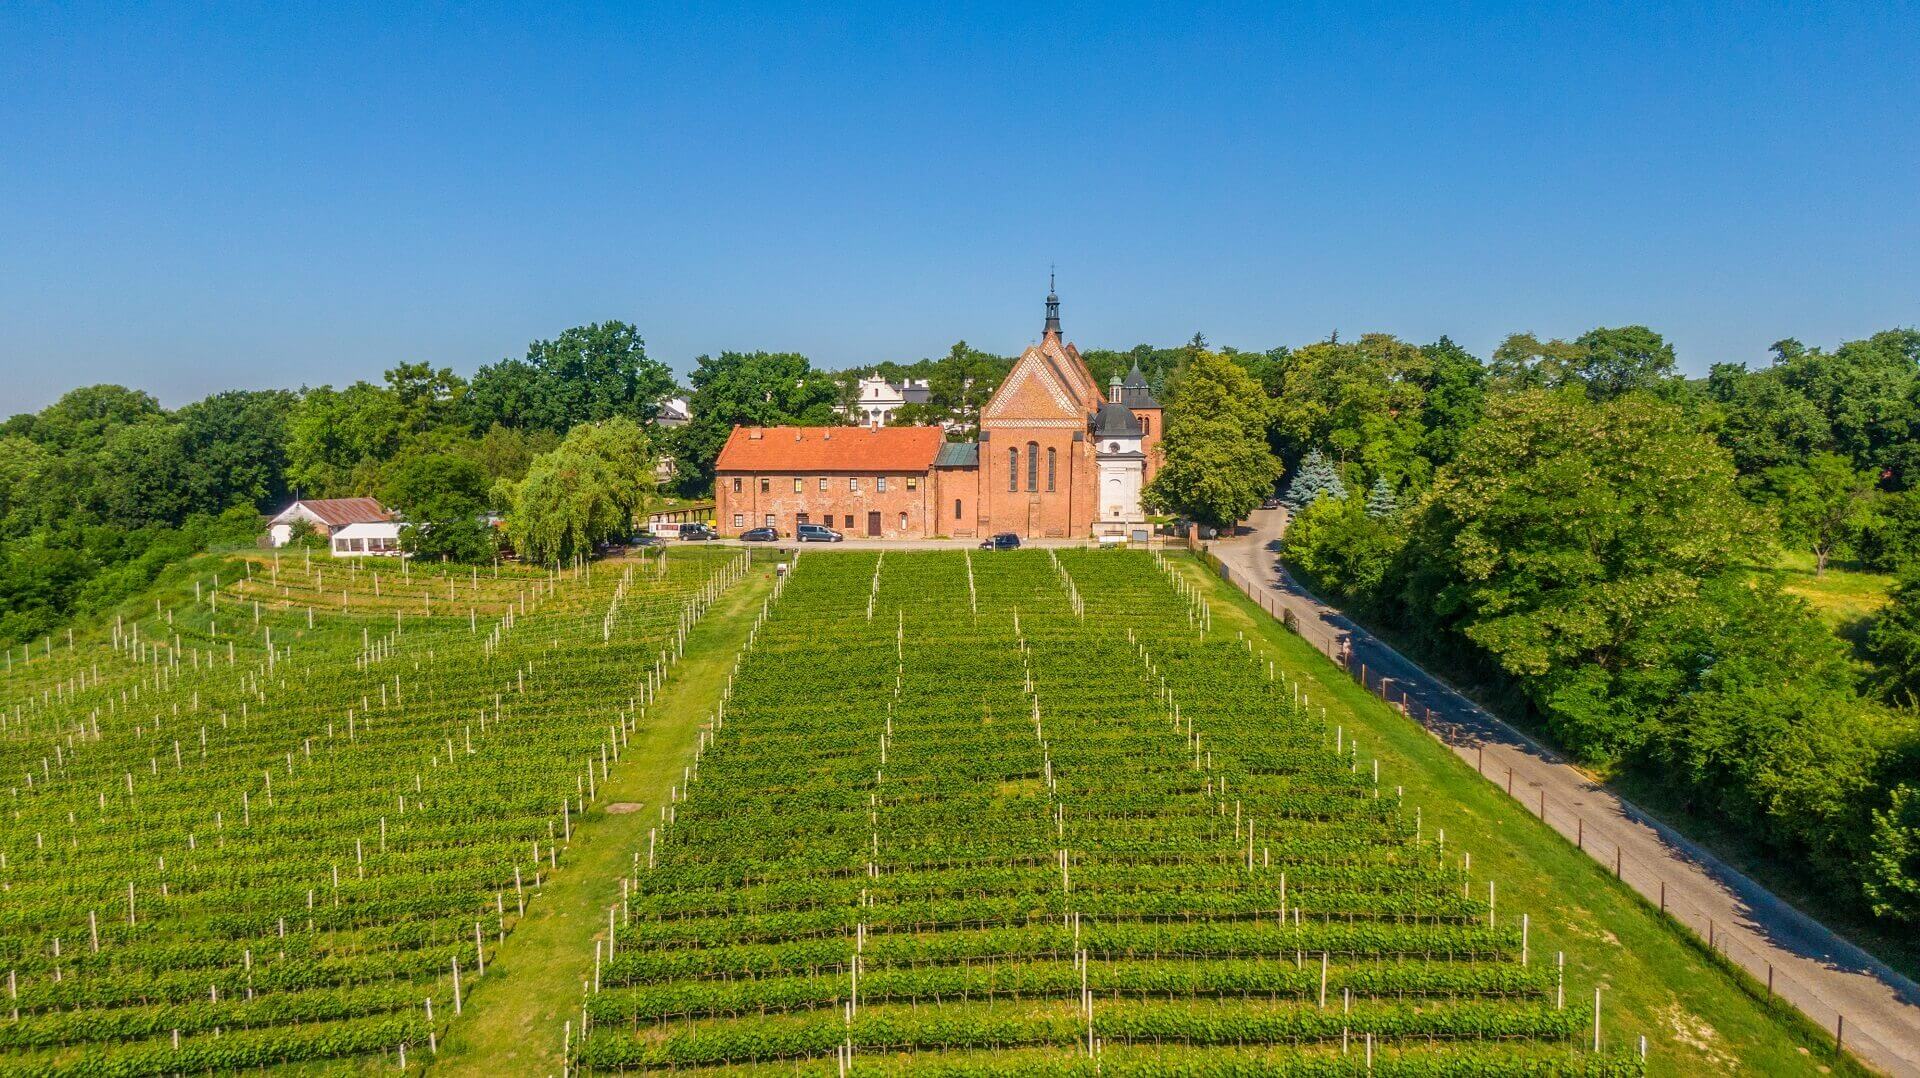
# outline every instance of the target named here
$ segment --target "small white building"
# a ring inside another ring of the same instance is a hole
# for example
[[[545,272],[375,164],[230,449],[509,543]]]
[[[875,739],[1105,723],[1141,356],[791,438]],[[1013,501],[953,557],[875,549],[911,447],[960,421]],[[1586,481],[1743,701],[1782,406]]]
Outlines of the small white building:
[[[858,392],[855,402],[842,412],[857,423],[870,426],[883,426],[888,424],[896,410],[906,404],[915,403],[924,404],[930,400],[930,389],[925,379],[908,379],[901,383],[893,383],[878,376],[861,378],[858,383]]]
[[[330,550],[334,557],[379,556],[402,556],[400,533],[405,524],[396,520],[370,522],[356,522],[337,529],[330,535]]]
[[[272,518],[267,525],[272,547],[281,547],[290,542],[295,522],[304,521],[311,525],[316,534],[330,538],[341,529],[359,523],[382,523],[392,521],[395,517],[372,498],[346,498],[342,499],[298,499]]]
[[[1092,434],[1098,478],[1095,530],[1098,536],[1130,536],[1145,540],[1147,525],[1141,499],[1145,478],[1146,455],[1143,448],[1144,429],[1131,408],[1119,402],[1123,394],[1116,378],[1108,403],[1102,405],[1096,414]]]
[[[682,427],[688,424],[691,418],[690,402],[686,398],[672,397],[661,402],[655,421],[661,427]]]

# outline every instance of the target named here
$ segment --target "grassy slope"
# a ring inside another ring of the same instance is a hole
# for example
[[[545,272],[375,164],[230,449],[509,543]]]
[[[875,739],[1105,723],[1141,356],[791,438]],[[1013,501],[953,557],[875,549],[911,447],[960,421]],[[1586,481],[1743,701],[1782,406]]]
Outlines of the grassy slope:
[[[1816,576],[1811,555],[1790,552],[1782,554],[1772,571],[1787,592],[1805,599],[1826,623],[1842,636],[1857,642],[1868,620],[1885,603],[1893,581],[1892,575],[1863,569],[1837,562],[1830,562],[1825,575]]]
[[[603,789],[598,805],[579,826],[560,870],[548,878],[482,980],[473,984],[462,1018],[453,1025],[432,1070],[453,1075],[560,1074],[564,1022],[578,1015],[584,981],[593,975],[593,941],[605,931],[606,908],[619,897],[618,879],[629,867],[633,851],[645,849],[647,830],[658,818],[657,809],[692,758],[698,725],[715,707],[735,657],[769,588],[771,572],[757,568],[754,576],[728,594],[706,614],[690,639],[686,652]],[[641,811],[608,815],[602,806],[621,802],[642,804]]]
[[[1211,587],[1216,629],[1251,632],[1257,646],[1304,683],[1311,698],[1328,708],[1329,719],[1359,733],[1362,755],[1380,757],[1383,783],[1405,786],[1408,805],[1422,808],[1424,827],[1446,829],[1448,843],[1472,852],[1476,874],[1498,879],[1503,911],[1533,913],[1533,945],[1537,954],[1566,953],[1569,1006],[1591,1007],[1592,985],[1606,986],[1603,1023],[1609,1044],[1647,1035],[1652,1075],[1739,1074],[1862,1073],[1850,1060],[1835,1064],[1829,1047],[1804,1023],[1764,1006],[1693,942],[1673,930],[1649,905],[1485,780],[1419,726],[1368,695],[1322,656],[1197,562],[1186,559],[1182,570]]]

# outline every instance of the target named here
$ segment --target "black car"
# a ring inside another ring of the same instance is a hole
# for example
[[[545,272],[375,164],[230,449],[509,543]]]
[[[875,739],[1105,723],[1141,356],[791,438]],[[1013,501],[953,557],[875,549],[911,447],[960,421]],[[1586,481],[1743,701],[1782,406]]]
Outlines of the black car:
[[[688,524],[682,526],[678,531],[678,539],[685,541],[708,541],[717,539],[718,535],[709,525],[701,524]]]
[[[1262,510],[1271,510],[1280,508],[1282,504],[1281,500],[1277,497],[1270,496],[1262,501],[1261,506]]]
[[[992,535],[980,543],[980,549],[998,550],[1015,549],[1021,546],[1019,535],[1009,532]]]
[[[759,527],[743,531],[739,537],[742,542],[770,542],[778,540],[780,536],[776,529],[769,527]]]

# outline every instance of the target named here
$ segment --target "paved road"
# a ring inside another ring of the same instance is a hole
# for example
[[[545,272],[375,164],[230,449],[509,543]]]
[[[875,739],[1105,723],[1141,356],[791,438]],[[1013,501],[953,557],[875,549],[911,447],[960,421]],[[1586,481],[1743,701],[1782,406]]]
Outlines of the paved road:
[[[1258,511],[1237,537],[1212,544],[1235,582],[1278,616],[1290,611],[1301,635],[1364,676],[1369,685],[1405,709],[1486,776],[1604,864],[1619,867],[1620,877],[1696,932],[1831,1032],[1841,1027],[1845,1043],[1867,1062],[1894,1075],[1920,1077],[1920,987],[1582,773],[1547,749],[1493,717],[1304,589],[1280,568],[1274,553],[1285,524],[1285,512]]]

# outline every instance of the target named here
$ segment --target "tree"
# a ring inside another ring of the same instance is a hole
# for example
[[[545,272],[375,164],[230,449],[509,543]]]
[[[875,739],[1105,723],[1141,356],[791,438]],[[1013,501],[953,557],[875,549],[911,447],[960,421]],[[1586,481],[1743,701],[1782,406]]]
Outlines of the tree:
[[[1423,415],[1426,404],[1425,383],[1432,377],[1432,365],[1420,348],[1384,334],[1369,334],[1345,343],[1321,342],[1294,350],[1280,364],[1279,391],[1273,400],[1271,415],[1276,444],[1283,459],[1298,459],[1310,449],[1326,449],[1342,464],[1359,464],[1359,474],[1424,483],[1430,467],[1419,451],[1428,434]]]
[[[183,408],[176,414],[182,428],[182,445],[190,464],[191,503],[199,510],[213,512],[244,505],[263,511],[280,507],[288,495],[287,464],[288,418],[298,398],[284,390],[249,391],[237,390],[215,394]]]
[[[900,377],[923,377],[927,380],[928,400],[926,404],[908,404],[897,409],[890,421],[894,425],[953,424],[951,436],[965,440],[978,436],[980,412],[1011,368],[1012,360],[975,350],[962,341],[956,343],[946,356],[903,369]]]
[[[1291,510],[1297,512],[1307,508],[1324,498],[1344,499],[1347,493],[1337,471],[1321,452],[1317,448],[1310,450],[1290,481],[1281,500]]]
[[[1639,394],[1595,405],[1571,394],[1535,391],[1489,400],[1486,416],[1468,436],[1475,449],[1442,468],[1411,529],[1403,593],[1410,625],[1430,637],[1458,632],[1516,681],[1562,743],[1586,759],[1607,760],[1644,742],[1650,706],[1672,692],[1659,629],[1697,598],[1702,583],[1755,555],[1763,532],[1735,488],[1733,468],[1725,450],[1697,431],[1682,410]]]
[[[1486,392],[1487,371],[1479,359],[1443,335],[1438,341],[1420,348],[1428,360],[1427,375],[1420,385],[1427,398],[1421,416],[1425,432],[1420,444],[1420,453],[1435,467],[1452,459],[1458,451],[1465,433],[1482,414]]]
[[[384,497],[410,525],[401,534],[402,549],[411,555],[461,563],[477,563],[491,560],[496,550],[491,528],[480,519],[486,508],[488,476],[476,461],[450,452],[432,452],[406,458],[395,467],[384,489]]]
[[[831,374],[813,368],[806,357],[792,353],[721,353],[718,357],[700,356],[691,375],[693,422],[672,432],[670,448],[677,463],[683,494],[705,489],[711,486],[715,461],[735,425],[753,426],[792,425],[823,426],[843,422],[835,409],[840,392]]]
[[[568,329],[551,341],[532,341],[523,360],[506,359],[478,370],[472,383],[468,413],[476,430],[496,424],[546,430],[562,436],[575,425],[620,417],[646,422],[657,417],[660,403],[675,391],[672,373],[664,364],[649,358],[635,326],[612,320]]]
[[[1676,363],[1673,349],[1660,335],[1644,326],[1634,325],[1618,328],[1595,328],[1573,342],[1580,351],[1576,366],[1576,374],[1586,385],[1589,396],[1596,400],[1609,400],[1636,390],[1653,389],[1674,378]]]
[[[406,434],[406,414],[392,392],[361,380],[340,391],[326,385],[304,390],[288,416],[287,477],[291,484],[310,497],[360,496],[377,487],[380,469],[399,452]]]
[[[1920,924],[1920,785],[1906,783],[1893,790],[1887,808],[1873,811],[1863,890],[1875,915],[1912,924]]]
[[[1249,514],[1270,492],[1283,469],[1266,444],[1267,399],[1243,368],[1218,353],[1197,351],[1170,391],[1161,446],[1165,459],[1143,497],[1149,506],[1220,528],[1230,527]]]
[[[1367,516],[1374,518],[1382,518],[1391,516],[1397,512],[1399,507],[1396,493],[1384,476],[1379,476],[1375,481],[1366,498],[1364,509]]]
[[[1392,523],[1363,509],[1353,497],[1321,497],[1289,520],[1283,543],[1283,557],[1316,584],[1367,609],[1381,601],[1395,561],[1406,538]]]
[[[525,478],[517,483],[503,481],[496,487],[496,497],[510,505],[507,530],[523,558],[543,564],[586,556],[596,543],[623,538],[632,532],[633,517],[653,491],[653,457],[645,433],[630,419],[616,418],[603,423],[579,426],[555,449],[534,459]]]
[[[1829,559],[1838,550],[1846,549],[1860,531],[1874,486],[1874,476],[1856,471],[1845,457],[1830,453],[1816,453],[1802,463],[1778,465],[1765,471],[1758,493],[1763,504],[1775,513],[1783,537],[1815,555],[1817,577],[1823,575]]]

